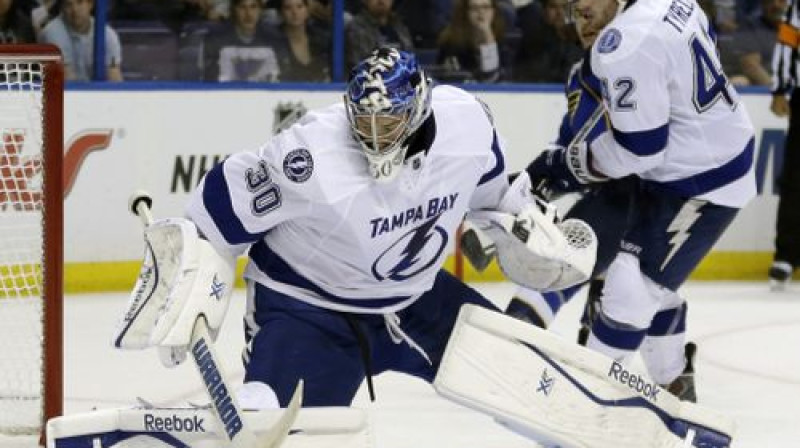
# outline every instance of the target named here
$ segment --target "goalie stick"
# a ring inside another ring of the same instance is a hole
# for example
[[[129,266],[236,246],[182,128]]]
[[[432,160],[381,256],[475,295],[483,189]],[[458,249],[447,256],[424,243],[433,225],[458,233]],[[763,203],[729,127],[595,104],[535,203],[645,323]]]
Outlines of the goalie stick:
[[[204,316],[198,315],[195,322],[189,347],[189,352],[211,401],[211,406],[229,446],[233,448],[277,448],[282,444],[297,417],[302,402],[303,382],[300,380],[284,413],[271,429],[259,438],[247,424],[233,394],[231,384],[223,370]],[[152,199],[147,193],[138,190],[130,199],[130,210],[141,219],[145,228],[153,222],[151,211]]]

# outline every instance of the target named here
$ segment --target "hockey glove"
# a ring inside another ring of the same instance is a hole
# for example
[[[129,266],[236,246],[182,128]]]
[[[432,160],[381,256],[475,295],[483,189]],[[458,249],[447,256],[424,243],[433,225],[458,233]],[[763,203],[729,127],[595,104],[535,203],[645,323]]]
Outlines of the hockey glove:
[[[585,142],[566,147],[556,145],[546,150],[530,163],[526,169],[534,189],[541,189],[545,188],[556,194],[562,194],[581,191],[589,184],[604,181],[608,179],[591,169],[591,155]]]

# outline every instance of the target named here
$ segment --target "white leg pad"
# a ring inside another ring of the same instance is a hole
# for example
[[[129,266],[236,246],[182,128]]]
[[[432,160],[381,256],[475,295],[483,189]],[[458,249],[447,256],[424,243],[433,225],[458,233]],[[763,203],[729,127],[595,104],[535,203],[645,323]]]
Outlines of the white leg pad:
[[[153,447],[181,447],[220,448],[224,432],[210,409],[200,408],[149,409],[139,408],[102,410],[51,419],[47,425],[47,448],[57,448],[63,446],[92,446],[96,448]],[[284,448],[368,448],[373,446],[373,435],[367,413],[358,408],[321,407],[301,409],[289,435],[280,446]],[[284,409],[256,411],[243,411],[244,417],[257,435],[265,433],[278,422]]]
[[[439,394],[476,410],[490,415],[516,431],[548,446],[591,448],[628,448],[702,446],[710,448],[730,447],[733,431],[732,421],[718,413],[691,403],[683,403],[662,389],[645,374],[627,368],[602,355],[563,339],[553,334],[499,313],[471,305],[464,305],[433,385]]]
[[[237,390],[236,395],[240,408],[244,410],[259,410],[280,409],[279,401],[273,389],[268,385],[262,382],[253,381],[255,382],[247,382],[241,385]]]

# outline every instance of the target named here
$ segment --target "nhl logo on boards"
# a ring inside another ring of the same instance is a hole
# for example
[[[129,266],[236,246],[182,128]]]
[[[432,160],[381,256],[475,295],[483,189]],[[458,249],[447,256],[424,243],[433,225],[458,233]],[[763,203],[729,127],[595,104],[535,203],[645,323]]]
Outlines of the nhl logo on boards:
[[[286,176],[294,182],[299,183],[307,181],[313,173],[314,164],[313,159],[309,151],[304,148],[298,148],[289,152],[285,158],[283,164],[283,169]]]
[[[597,47],[599,53],[610,53],[616,50],[619,46],[621,42],[622,38],[622,34],[618,29],[614,28],[610,28],[600,36],[598,40]]]

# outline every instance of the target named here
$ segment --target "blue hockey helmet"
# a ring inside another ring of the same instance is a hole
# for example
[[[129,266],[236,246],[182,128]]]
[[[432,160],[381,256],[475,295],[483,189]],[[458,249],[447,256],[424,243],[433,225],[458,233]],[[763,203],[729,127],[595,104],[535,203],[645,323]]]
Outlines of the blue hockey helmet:
[[[351,72],[344,99],[348,118],[355,138],[364,150],[368,160],[371,174],[377,181],[384,182],[394,179],[405,161],[409,138],[429,116],[431,111],[431,82],[417,62],[414,54],[392,48],[382,47],[374,50],[371,55],[356,65]]]

